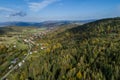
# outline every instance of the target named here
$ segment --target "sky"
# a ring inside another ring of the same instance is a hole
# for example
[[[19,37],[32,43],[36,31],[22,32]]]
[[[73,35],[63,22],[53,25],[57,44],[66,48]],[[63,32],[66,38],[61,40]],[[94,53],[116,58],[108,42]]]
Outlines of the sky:
[[[52,20],[80,20],[97,19],[113,17],[117,17],[120,16],[120,0],[0,0],[0,22],[17,21],[34,22],[38,22]]]

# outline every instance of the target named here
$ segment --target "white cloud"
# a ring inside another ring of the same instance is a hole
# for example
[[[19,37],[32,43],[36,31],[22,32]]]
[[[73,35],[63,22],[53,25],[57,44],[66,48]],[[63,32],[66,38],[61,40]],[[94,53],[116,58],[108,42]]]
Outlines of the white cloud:
[[[29,5],[30,10],[34,11],[38,11],[46,7],[51,4],[55,3],[56,2],[60,0],[43,0],[43,1],[38,3],[36,2],[30,2]]]
[[[0,7],[0,12],[4,12],[4,14],[5,12],[4,17],[13,17],[18,16],[23,17],[27,15],[28,14],[22,11],[16,10],[9,8],[4,7]]]
[[[11,8],[1,7],[0,7],[0,11],[12,12],[16,11],[12,9]]]

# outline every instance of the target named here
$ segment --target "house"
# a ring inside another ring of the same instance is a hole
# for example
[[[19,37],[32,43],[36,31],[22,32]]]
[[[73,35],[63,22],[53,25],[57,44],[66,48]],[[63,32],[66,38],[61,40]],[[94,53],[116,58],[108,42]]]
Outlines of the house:
[[[22,62],[24,63],[26,61],[23,60]]]
[[[42,50],[47,48],[43,46],[41,48]]]
[[[27,43],[30,42],[26,39],[22,40]]]
[[[13,68],[13,65],[11,65],[10,64],[9,69]]]
[[[30,43],[34,45],[36,44],[32,41],[30,40],[29,40]]]
[[[12,64],[16,64],[16,63],[18,60],[18,58],[16,58],[12,61],[11,62]]]
[[[12,46],[15,48],[16,48],[16,45]]]
[[[34,53],[37,53],[37,51],[34,51]]]
[[[32,54],[32,52],[28,53],[31,54]]]
[[[13,61],[10,62],[13,64],[15,64],[17,62],[13,60]]]
[[[32,37],[29,38],[32,40],[34,40],[34,38]]]
[[[18,65],[20,68],[22,66],[22,62],[19,62]]]
[[[10,47],[7,43],[6,46],[8,49]]]
[[[35,44],[38,46],[39,46],[39,44]]]

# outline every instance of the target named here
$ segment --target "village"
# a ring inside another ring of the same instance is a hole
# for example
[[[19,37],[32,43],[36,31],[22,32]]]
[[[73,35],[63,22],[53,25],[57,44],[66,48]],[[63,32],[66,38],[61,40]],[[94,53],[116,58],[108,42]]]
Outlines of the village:
[[[43,50],[44,50],[48,47],[45,45],[44,44],[46,43],[36,43],[36,40],[40,39],[39,40],[46,36],[46,34],[51,30],[44,30],[46,31],[42,31],[34,33],[29,34],[28,36],[28,33],[26,37],[26,35],[19,34],[17,37],[17,39],[20,43],[21,41],[21,44],[28,45],[26,47],[27,51],[28,52],[24,54],[17,57],[16,57],[10,61],[10,63],[7,69],[5,71],[7,72],[2,76],[1,80],[6,80],[4,79],[8,80],[6,78],[11,72],[20,68],[21,67],[23,66],[21,65],[25,65],[26,61],[26,60],[28,57],[29,56],[33,54],[38,53],[38,51]],[[18,46],[16,42],[13,42],[12,45],[13,48],[11,49],[16,49]],[[6,45],[7,48],[12,47],[6,44]],[[37,47],[37,49],[33,49],[36,48]]]

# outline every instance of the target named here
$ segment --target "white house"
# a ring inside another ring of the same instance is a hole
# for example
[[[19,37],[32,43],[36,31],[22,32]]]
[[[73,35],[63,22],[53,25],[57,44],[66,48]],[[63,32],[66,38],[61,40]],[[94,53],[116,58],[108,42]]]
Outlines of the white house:
[[[22,62],[19,62],[18,65],[20,68],[22,66]]]
[[[14,66],[12,65],[10,65],[9,68],[10,69]]]

